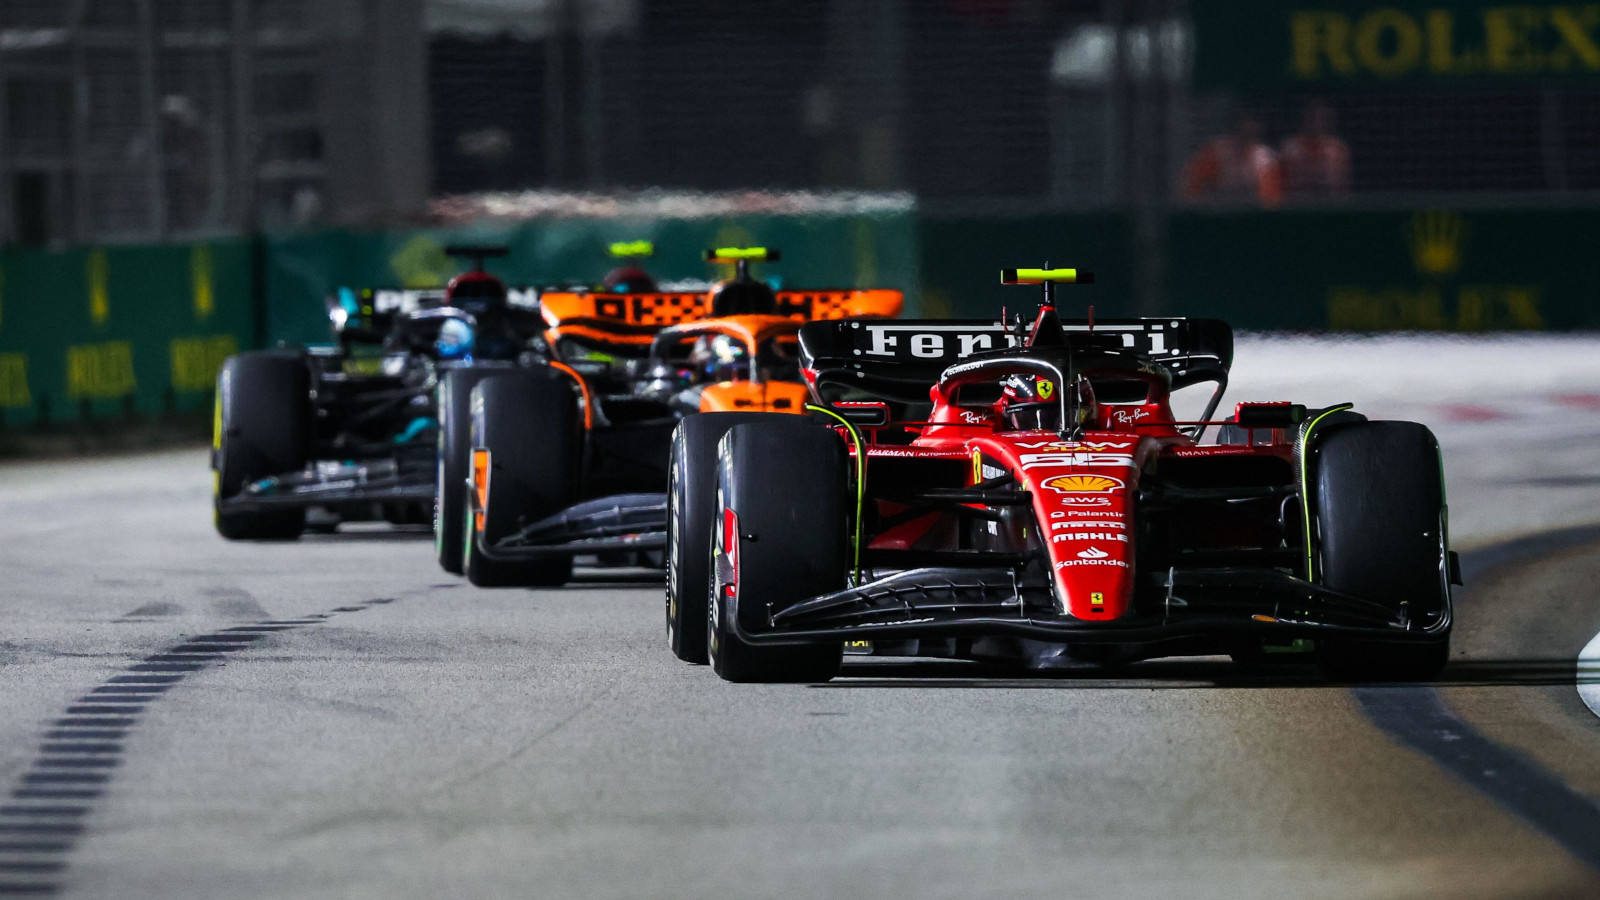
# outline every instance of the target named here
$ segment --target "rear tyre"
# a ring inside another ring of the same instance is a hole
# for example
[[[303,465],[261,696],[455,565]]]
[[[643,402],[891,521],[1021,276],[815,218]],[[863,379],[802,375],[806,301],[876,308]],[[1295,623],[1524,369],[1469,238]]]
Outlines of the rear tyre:
[[[439,417],[437,479],[433,518],[436,554],[441,567],[452,574],[463,574],[464,531],[467,484],[471,475],[471,394],[474,387],[490,374],[505,374],[504,370],[477,368],[447,369],[439,383],[436,403]]]
[[[717,453],[720,440],[732,427],[770,415],[766,413],[700,413],[687,416],[674,430],[669,459],[669,476],[666,569],[666,624],[669,647],[680,660],[701,665],[707,664],[708,600],[710,585],[711,529],[716,516]]]
[[[767,615],[799,601],[846,587],[850,560],[847,525],[852,511],[847,501],[846,456],[842,442],[830,429],[806,419],[770,416],[731,428],[720,444],[717,498],[711,522],[713,553],[725,560],[731,552],[737,565],[713,563],[708,616],[708,659],[719,676],[732,682],[820,682],[837,675],[842,657],[842,642],[789,645],[755,645],[740,640],[733,623],[748,634],[767,628]],[[725,510],[736,516],[736,527],[725,538]],[[737,546],[724,546],[731,537]]]
[[[270,350],[240,354],[227,360],[219,373],[214,428],[213,465],[215,470],[214,519],[217,532],[229,540],[296,540],[305,530],[305,509],[249,511],[227,509],[224,501],[239,495],[252,481],[302,470],[309,460],[311,418],[310,371],[301,352]]]
[[[1448,661],[1450,601],[1446,560],[1445,499],[1438,442],[1425,426],[1407,422],[1356,422],[1332,429],[1314,445],[1312,464],[1313,491],[1312,515],[1317,538],[1320,582],[1331,589],[1388,604],[1398,614],[1404,610],[1413,630],[1436,629],[1432,638],[1402,642],[1361,639],[1327,639],[1317,641],[1317,663],[1327,677],[1345,681],[1424,681],[1433,679]]]
[[[528,372],[502,373],[483,379],[472,391],[471,445],[474,451],[488,450],[489,464],[483,508],[476,513],[471,503],[463,503],[463,570],[471,583],[481,587],[558,586],[571,579],[572,557],[551,557],[530,561],[505,561],[486,558],[480,550],[515,532],[522,522],[533,522],[569,507],[576,492],[582,434],[576,401],[569,382],[545,369]]]

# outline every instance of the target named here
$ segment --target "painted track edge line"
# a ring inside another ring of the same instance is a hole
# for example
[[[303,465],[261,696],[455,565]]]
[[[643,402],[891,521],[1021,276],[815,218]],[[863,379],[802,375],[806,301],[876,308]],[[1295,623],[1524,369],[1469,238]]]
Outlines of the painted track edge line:
[[[1356,687],[1350,690],[1369,722],[1559,844],[1575,858],[1600,873],[1600,805],[1520,753],[1497,744],[1449,709],[1438,689],[1430,686]],[[1462,555],[1464,581],[1470,582],[1496,568],[1526,561],[1600,540],[1600,525],[1574,527],[1518,538]],[[1584,652],[1593,648],[1600,664],[1600,638],[1599,634]],[[1581,697],[1585,686],[1577,685]],[[1584,697],[1591,710],[1596,708]]]

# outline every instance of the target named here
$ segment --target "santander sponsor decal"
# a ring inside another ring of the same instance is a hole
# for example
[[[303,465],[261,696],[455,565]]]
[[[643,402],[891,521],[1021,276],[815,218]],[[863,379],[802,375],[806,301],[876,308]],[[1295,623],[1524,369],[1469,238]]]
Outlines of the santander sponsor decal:
[[[1055,563],[1055,568],[1059,570],[1073,567],[1088,566],[1102,566],[1122,568],[1129,568],[1129,564],[1124,560],[1115,558],[1108,552],[1100,548],[1092,546],[1080,551],[1076,554],[1076,558],[1060,560]]]

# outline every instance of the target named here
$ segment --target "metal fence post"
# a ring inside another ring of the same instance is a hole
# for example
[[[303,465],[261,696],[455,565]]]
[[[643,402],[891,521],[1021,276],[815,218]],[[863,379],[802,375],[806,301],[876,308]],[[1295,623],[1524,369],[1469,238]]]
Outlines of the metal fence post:
[[[147,195],[150,206],[150,229],[156,239],[164,239],[167,235],[167,207],[165,186],[163,132],[159,109],[158,54],[156,26],[152,0],[137,0],[137,13],[139,20],[139,72],[143,119],[146,135],[145,141],[148,155],[146,162]]]

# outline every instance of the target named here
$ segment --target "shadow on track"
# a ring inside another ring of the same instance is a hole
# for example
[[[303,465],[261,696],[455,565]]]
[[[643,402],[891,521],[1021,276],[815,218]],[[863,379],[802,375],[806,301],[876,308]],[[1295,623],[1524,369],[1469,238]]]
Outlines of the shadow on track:
[[[432,541],[433,533],[430,526],[384,526],[350,527],[330,532],[308,531],[301,539],[305,544],[329,544],[358,542],[363,543],[405,542]]]
[[[1325,680],[1310,663],[1244,666],[1221,657],[1145,661],[1116,667],[1085,665],[1035,670],[975,662],[942,660],[846,662],[836,680],[813,687],[835,689],[870,688],[1171,690],[1176,689],[1347,689],[1351,684]],[[1453,663],[1429,687],[1534,687],[1578,684],[1577,667],[1571,658],[1464,660]],[[1600,683],[1600,673],[1585,673],[1583,683]],[[1416,684],[1379,684],[1365,686],[1409,688]]]
[[[607,587],[626,588],[635,588],[641,586],[665,586],[665,576],[663,571],[648,569],[628,569],[620,570],[598,569],[588,570],[580,569],[575,571],[568,584],[585,588],[603,588]]]

